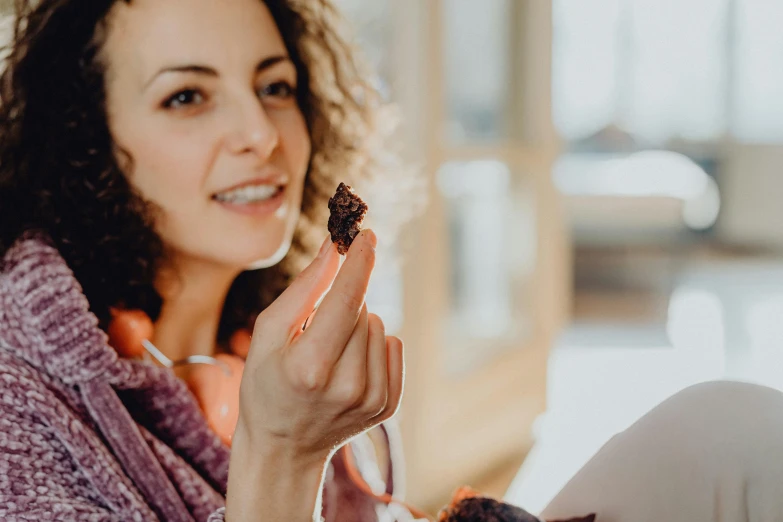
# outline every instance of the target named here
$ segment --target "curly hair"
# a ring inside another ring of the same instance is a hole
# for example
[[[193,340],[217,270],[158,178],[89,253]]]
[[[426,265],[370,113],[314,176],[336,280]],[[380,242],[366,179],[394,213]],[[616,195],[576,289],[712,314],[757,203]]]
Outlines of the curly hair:
[[[116,158],[105,105],[104,66],[99,55],[105,39],[107,17],[115,2],[133,0],[16,0],[13,32],[0,84],[0,256],[23,235],[41,233],[50,238],[72,269],[102,327],[107,327],[112,306],[141,309],[156,319],[163,303],[153,284],[165,250],[154,228],[154,208],[132,189]],[[326,233],[327,201],[339,181],[356,184],[380,178],[389,165],[381,139],[384,103],[344,33],[342,18],[329,0],[261,0],[269,8],[299,75],[297,99],[306,121],[313,147],[305,183],[301,216],[292,247],[284,260],[274,267],[241,273],[231,286],[224,306],[217,340],[223,341],[238,328],[251,327],[257,315],[287,286],[293,276],[311,259],[319,241]]]

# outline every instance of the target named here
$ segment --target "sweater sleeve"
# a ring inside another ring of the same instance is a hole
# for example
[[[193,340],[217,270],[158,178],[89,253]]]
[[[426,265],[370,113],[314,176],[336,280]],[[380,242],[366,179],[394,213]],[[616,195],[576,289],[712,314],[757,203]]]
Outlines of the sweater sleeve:
[[[96,522],[121,522],[122,518],[98,497],[89,483],[74,467],[65,448],[59,441],[31,416],[22,415],[5,402],[12,397],[0,387],[1,398],[0,403],[0,519],[8,522],[54,520],[69,522],[83,521]]]
[[[64,396],[45,386],[20,365],[8,364],[0,349],[0,520],[10,522],[54,520],[65,522],[123,522],[131,520],[141,522],[161,522],[146,505],[140,506],[132,500],[130,491],[102,471],[100,462],[92,462],[89,474],[73,460],[72,451],[80,442],[80,422],[78,414],[55,430],[49,424],[50,411],[45,413],[38,405],[44,398],[66,400]],[[219,509],[200,522],[223,522],[225,510]],[[106,481],[113,482],[112,488],[119,490],[119,494],[107,496],[103,494]],[[96,481],[104,483],[102,488]]]
[[[117,470],[107,465],[106,456],[97,451],[94,443],[100,444],[100,440],[91,433],[86,413],[79,406],[69,388],[62,388],[6,350],[0,337],[0,521],[32,521],[53,520],[67,522],[87,521],[92,522],[160,522],[146,504],[137,500],[139,494],[130,488],[128,483],[117,479]]]

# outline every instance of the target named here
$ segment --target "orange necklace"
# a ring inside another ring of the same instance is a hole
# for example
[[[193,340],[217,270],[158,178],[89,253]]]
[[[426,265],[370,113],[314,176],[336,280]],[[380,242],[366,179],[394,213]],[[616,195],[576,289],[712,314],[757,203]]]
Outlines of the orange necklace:
[[[251,335],[247,330],[239,330],[233,334],[229,342],[229,347],[232,353],[221,353],[214,356],[192,356],[180,361],[171,361],[150,342],[153,332],[153,324],[148,315],[139,310],[123,310],[113,309],[111,322],[108,329],[109,343],[121,357],[133,359],[155,359],[159,364],[171,368],[184,365],[193,365],[192,371],[184,381],[195,397],[209,425],[225,444],[230,447],[239,412],[239,388],[246,358],[250,348]]]

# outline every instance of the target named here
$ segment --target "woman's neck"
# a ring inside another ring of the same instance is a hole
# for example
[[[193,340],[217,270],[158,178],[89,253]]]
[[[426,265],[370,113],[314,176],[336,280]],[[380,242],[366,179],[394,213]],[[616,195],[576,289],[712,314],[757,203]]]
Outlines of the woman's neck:
[[[165,355],[173,361],[180,360],[192,355],[214,355],[216,351],[216,342],[218,329],[225,300],[231,284],[239,272],[197,261],[189,260],[163,270],[155,285],[164,300],[161,313],[155,324],[153,342]]]

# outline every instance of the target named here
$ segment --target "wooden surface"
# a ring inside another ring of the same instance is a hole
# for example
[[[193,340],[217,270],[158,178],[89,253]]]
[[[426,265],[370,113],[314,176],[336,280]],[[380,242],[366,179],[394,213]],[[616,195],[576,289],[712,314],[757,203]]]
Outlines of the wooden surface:
[[[559,150],[550,115],[551,3],[538,0],[512,1],[514,20],[514,86],[516,95],[510,105],[516,117],[509,140],[491,145],[473,143],[457,146],[443,143],[444,102],[441,12],[449,4],[446,0],[400,0],[394,4],[395,26],[403,26],[405,37],[396,41],[395,60],[398,70],[394,93],[400,104],[412,159],[424,169],[429,178],[430,205],[408,235],[404,274],[404,321],[401,336],[405,340],[407,373],[405,397],[400,418],[406,454],[408,476],[407,499],[417,505],[437,508],[459,485],[489,486],[497,496],[520,463],[531,445],[531,424],[545,408],[547,356],[554,336],[564,322],[569,305],[570,258],[560,199],[551,182],[551,168]],[[445,161],[495,159],[504,162],[512,171],[512,198],[531,198],[534,203],[535,263],[528,277],[512,281],[514,300],[532,328],[508,339],[482,340],[451,334],[446,327],[450,308],[449,249],[445,206],[434,185],[435,173]],[[448,374],[444,360],[452,347],[461,350],[486,350],[494,354],[469,373]]]

